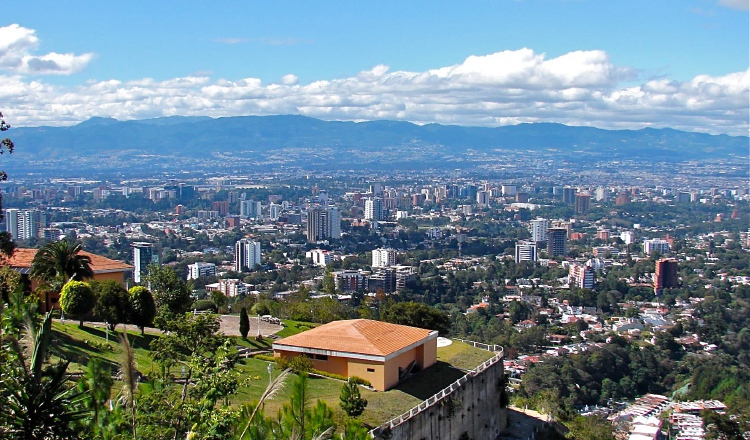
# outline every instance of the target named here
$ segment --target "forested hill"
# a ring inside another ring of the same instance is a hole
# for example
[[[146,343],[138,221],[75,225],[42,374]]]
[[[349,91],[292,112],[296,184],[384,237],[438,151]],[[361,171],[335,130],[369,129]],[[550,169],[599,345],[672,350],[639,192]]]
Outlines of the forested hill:
[[[338,154],[346,152],[376,153],[380,155],[378,161],[387,160],[389,154],[413,163],[434,161],[440,156],[468,159],[511,151],[538,151],[551,154],[570,154],[569,160],[576,161],[606,157],[610,159],[645,159],[676,161],[733,155],[746,156],[748,152],[748,138],[685,132],[669,129],[611,130],[546,123],[525,124],[492,128],[451,126],[434,124],[422,125],[396,121],[349,122],[324,121],[307,117],[287,115],[283,116],[210,118],[204,117],[177,117],[129,121],[95,118],[70,127],[14,127],[10,133],[17,146],[15,161],[24,162],[107,154],[148,154],[160,156],[178,155],[182,158],[198,159],[217,154],[252,155],[262,161],[284,152],[284,160],[309,160],[311,151],[319,162],[339,160]]]

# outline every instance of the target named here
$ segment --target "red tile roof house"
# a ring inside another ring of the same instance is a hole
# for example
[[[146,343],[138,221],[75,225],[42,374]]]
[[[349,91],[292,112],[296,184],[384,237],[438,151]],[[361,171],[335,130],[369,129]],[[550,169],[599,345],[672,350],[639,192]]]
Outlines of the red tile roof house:
[[[91,260],[91,267],[94,273],[93,280],[102,281],[110,279],[122,283],[125,288],[125,282],[130,276],[133,270],[133,266],[84,251],[80,251],[80,255],[88,256]],[[25,283],[27,292],[32,292],[38,287],[39,281],[35,279],[31,279],[29,275],[31,270],[32,261],[38,250],[37,249],[17,248],[10,257],[6,257],[0,258],[0,266],[7,266],[21,273],[23,282]],[[59,292],[46,292],[41,302],[41,311],[45,312],[50,310],[59,308]]]
[[[384,391],[396,386],[404,375],[415,368],[425,369],[435,364],[437,360],[437,331],[364,319],[335,321],[273,343],[274,356],[284,358],[305,355],[311,358],[315,369],[347,377],[357,376],[369,381],[375,390]]]

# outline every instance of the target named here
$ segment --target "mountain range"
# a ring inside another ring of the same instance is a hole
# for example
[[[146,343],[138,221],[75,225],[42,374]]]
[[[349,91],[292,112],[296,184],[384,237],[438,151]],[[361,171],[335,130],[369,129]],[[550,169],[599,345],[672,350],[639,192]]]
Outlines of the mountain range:
[[[82,159],[100,169],[130,168],[148,163],[184,167],[191,161],[216,159],[261,167],[282,164],[304,167],[328,167],[351,154],[359,164],[417,164],[455,167],[458,162],[489,160],[498,155],[524,151],[535,151],[542,155],[562,155],[569,161],[577,162],[627,159],[675,162],[725,156],[748,156],[748,137],[685,132],[672,129],[608,130],[551,123],[538,123],[490,128],[432,124],[424,125],[393,121],[350,122],[326,121],[296,115],[277,116],[249,116],[220,118],[198,117],[172,117],[142,120],[121,121],[105,118],[94,118],[69,127],[30,127],[14,128],[6,133],[16,143],[16,151],[8,163],[19,168],[59,166],[69,165],[72,159]]]

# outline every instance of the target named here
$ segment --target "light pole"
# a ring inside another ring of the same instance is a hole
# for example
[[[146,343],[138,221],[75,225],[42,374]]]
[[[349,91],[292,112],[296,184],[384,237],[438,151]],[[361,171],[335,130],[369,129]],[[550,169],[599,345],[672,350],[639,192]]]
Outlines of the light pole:
[[[267,366],[267,370],[269,375],[269,387],[272,381],[272,378],[273,366],[270,362]]]

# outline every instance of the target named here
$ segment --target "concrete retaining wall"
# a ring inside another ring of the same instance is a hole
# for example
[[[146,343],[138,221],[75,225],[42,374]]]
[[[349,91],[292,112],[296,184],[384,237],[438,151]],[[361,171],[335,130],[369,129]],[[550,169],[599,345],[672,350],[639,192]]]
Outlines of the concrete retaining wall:
[[[374,429],[371,433],[373,438],[387,440],[494,440],[507,426],[507,409],[500,407],[501,394],[503,390],[503,359],[502,347],[493,347],[495,356],[438,393],[411,410]]]

